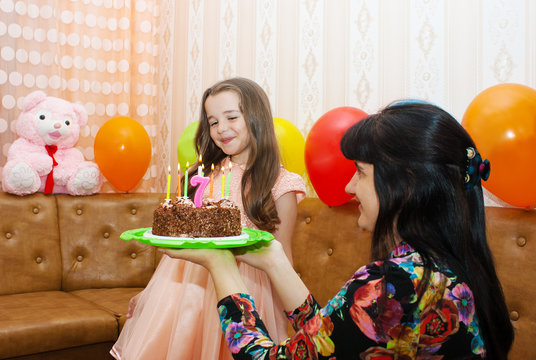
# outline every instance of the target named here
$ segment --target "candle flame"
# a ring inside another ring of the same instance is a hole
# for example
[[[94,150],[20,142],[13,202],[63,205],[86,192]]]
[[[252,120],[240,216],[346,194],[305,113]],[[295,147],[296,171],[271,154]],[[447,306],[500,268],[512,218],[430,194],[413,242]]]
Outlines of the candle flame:
[[[187,170],[189,166],[189,162],[187,162],[186,164],[186,168]]]
[[[199,154],[199,163],[202,163],[202,154]]]
[[[168,166],[168,174],[170,174],[171,169],[169,164]]]
[[[233,169],[232,168],[232,162],[229,162],[229,170]]]
[[[180,163],[178,163],[177,170],[179,174],[180,171]]]
[[[211,170],[214,171],[214,165],[212,162],[211,166]]]

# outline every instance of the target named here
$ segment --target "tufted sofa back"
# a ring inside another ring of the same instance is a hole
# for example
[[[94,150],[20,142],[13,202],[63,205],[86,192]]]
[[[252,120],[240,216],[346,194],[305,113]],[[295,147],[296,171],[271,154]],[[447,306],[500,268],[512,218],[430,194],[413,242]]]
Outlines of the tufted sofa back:
[[[61,241],[62,271],[62,290],[69,291],[91,288],[142,287],[148,283],[156,266],[155,248],[135,241],[126,242],[118,239],[122,232],[131,229],[151,226],[153,211],[158,205],[162,198],[151,194],[138,194],[134,196],[126,194],[101,194],[93,197],[78,197],[66,195],[57,195],[58,216]]]
[[[144,287],[148,282],[160,257],[152,246],[145,245],[135,241],[126,242],[119,239],[119,235],[125,230],[142,227],[150,227],[152,222],[152,213],[162,199],[159,194],[103,194],[81,197],[62,195],[47,196],[43,194],[21,197],[0,193],[0,269],[2,276],[0,283],[0,295],[53,290],[71,291],[80,289],[124,287]]]
[[[61,288],[62,274],[61,254],[56,202],[55,197],[40,194],[28,197],[21,197],[0,193],[0,270],[1,274],[0,289],[0,295],[40,291],[58,290]]]

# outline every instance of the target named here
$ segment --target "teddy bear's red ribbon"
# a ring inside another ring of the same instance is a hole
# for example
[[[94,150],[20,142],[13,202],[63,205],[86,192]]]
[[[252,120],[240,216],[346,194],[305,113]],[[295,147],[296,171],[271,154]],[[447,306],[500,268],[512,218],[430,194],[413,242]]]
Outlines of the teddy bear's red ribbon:
[[[53,162],[53,166],[51,172],[47,175],[44,192],[46,194],[51,194],[54,186],[53,173],[54,167],[58,165],[53,155],[55,154],[57,150],[57,146],[55,145],[45,145],[45,147],[49,156],[51,157]]]

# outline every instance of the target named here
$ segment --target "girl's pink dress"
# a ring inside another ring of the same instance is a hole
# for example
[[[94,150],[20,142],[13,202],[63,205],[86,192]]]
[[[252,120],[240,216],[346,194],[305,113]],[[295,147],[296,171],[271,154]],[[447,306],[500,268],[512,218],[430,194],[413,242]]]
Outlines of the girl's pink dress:
[[[199,359],[208,360],[233,359],[222,336],[216,305],[217,301],[214,288],[208,271],[199,265],[169,257],[164,255],[147,287],[142,292],[132,318],[127,320],[117,341],[110,352],[117,359],[127,360],[160,359],[186,360]],[[261,316],[274,340],[281,341],[287,338],[287,319],[283,312],[283,308],[266,274],[244,263],[239,263],[239,269],[249,291],[253,296]],[[275,200],[286,193],[295,191],[299,203],[305,196],[305,181],[299,176],[282,168],[272,192]],[[233,163],[229,196],[240,209],[242,214],[242,227],[257,228],[245,215],[241,200],[240,183],[244,170],[240,165]],[[221,196],[221,174],[215,172],[214,180],[213,199],[218,200]],[[209,186],[206,187],[205,196],[209,196]]]

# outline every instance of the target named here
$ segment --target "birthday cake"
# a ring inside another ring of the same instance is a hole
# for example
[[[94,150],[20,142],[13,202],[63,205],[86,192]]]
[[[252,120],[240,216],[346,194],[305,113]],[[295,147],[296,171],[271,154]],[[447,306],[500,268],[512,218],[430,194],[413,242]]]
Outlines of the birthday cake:
[[[167,199],[154,210],[152,231],[153,235],[176,237],[224,237],[240,235],[242,231],[240,217],[240,210],[234,203],[227,199],[222,199],[217,201],[203,200],[202,206],[196,208],[192,201],[188,198],[182,197],[172,201]]]

